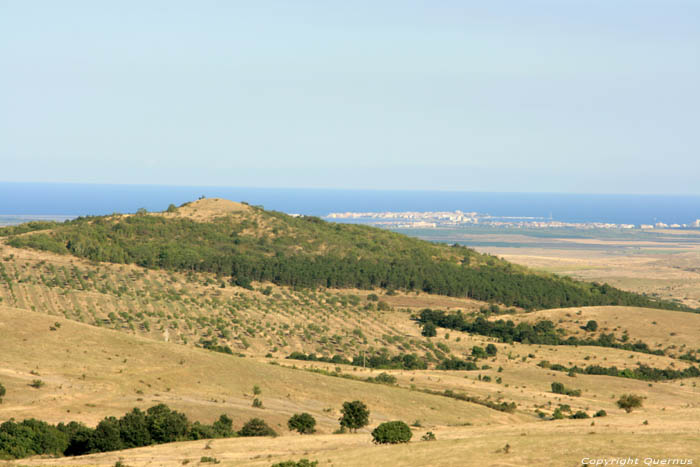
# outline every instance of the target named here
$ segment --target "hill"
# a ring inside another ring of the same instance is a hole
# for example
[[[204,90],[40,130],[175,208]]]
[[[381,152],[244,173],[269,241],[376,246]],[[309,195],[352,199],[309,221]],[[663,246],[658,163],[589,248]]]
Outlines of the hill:
[[[118,461],[132,466],[196,463],[204,456],[216,458],[224,465],[268,466],[284,460],[306,458],[319,460],[321,466],[389,465],[550,465],[575,464],[588,455],[692,458],[700,454],[693,437],[698,428],[697,379],[656,384],[605,376],[580,375],[574,379],[536,366],[538,359],[558,357],[561,361],[593,355],[602,360],[623,361],[629,353],[615,349],[557,349],[534,345],[499,345],[499,354],[489,362],[493,368],[477,372],[413,371],[387,371],[398,379],[396,385],[384,385],[329,375],[340,367],[341,372],[361,379],[379,372],[340,365],[298,362],[295,369],[288,360],[241,358],[143,338],[29,311],[0,307],[0,354],[4,355],[0,377],[8,392],[0,409],[0,419],[34,417],[53,422],[76,420],[92,425],[107,415],[119,416],[134,407],[144,408],[162,402],[187,414],[192,419],[211,423],[221,412],[230,415],[237,429],[249,417],[262,417],[282,434],[281,438],[240,438],[178,443],[72,458],[29,458],[17,462],[22,465],[113,465]],[[368,431],[380,422],[395,419],[414,422],[414,440],[407,446],[373,447]],[[362,399],[371,409],[370,428],[357,434],[333,435],[343,400]],[[517,401],[518,409],[511,414],[442,395],[424,393],[424,388],[440,393],[447,390],[479,397]],[[308,411],[318,420],[320,434],[300,436],[286,430],[286,420],[293,412]],[[572,413],[580,410],[591,414],[602,409],[608,413],[606,418],[549,420],[537,416],[537,412],[550,413],[560,404],[570,404]],[[615,398],[626,391],[644,396],[644,406],[629,415],[615,405]],[[550,393],[550,382],[558,380],[584,391],[580,398]],[[252,408],[253,386],[260,385],[264,408]],[[437,442],[419,441],[427,430],[437,434]],[[41,388],[32,388],[29,383],[37,378],[45,382]],[[666,357],[642,356],[647,360]]]
[[[242,204],[203,199],[157,214],[118,215],[81,218],[60,224],[43,223],[0,229],[0,236],[8,237],[7,244],[17,248],[29,248],[80,257],[95,261],[140,265],[147,268],[214,273],[222,281],[245,287],[256,281],[296,287],[314,288],[319,287],[418,291],[498,303],[528,309],[599,305],[625,305],[690,310],[682,305],[658,300],[613,288],[606,284],[587,283],[543,273],[537,273],[461,246],[434,244],[376,228],[347,224],[331,224],[314,217],[295,217]]]

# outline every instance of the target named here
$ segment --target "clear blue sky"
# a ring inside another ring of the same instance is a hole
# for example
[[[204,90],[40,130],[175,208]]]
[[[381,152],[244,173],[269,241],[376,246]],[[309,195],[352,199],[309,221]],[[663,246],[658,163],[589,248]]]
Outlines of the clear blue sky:
[[[0,0],[0,181],[40,181],[147,184],[426,189],[494,191],[700,194],[700,1],[688,0],[336,1],[48,1]]]

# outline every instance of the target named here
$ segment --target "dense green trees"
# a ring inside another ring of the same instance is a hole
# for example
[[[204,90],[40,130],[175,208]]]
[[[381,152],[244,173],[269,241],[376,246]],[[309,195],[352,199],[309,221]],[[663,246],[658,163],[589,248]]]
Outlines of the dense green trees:
[[[289,430],[296,431],[301,434],[310,434],[315,432],[316,421],[313,416],[308,413],[304,413],[294,414],[288,421],[288,426]]]
[[[252,212],[226,217],[205,223],[183,218],[170,218],[145,214],[126,217],[97,217],[81,218],[60,224],[51,224],[52,231],[18,235],[27,230],[40,230],[47,227],[39,225],[0,231],[0,235],[10,235],[9,245],[71,254],[97,261],[131,263],[150,268],[211,272],[232,277],[230,282],[247,287],[253,281],[268,281],[283,285],[306,287],[353,287],[368,289],[379,287],[391,290],[419,290],[432,293],[471,298],[529,309],[597,305],[624,305],[687,309],[676,303],[658,301],[639,295],[619,290],[607,285],[585,283],[566,278],[532,272],[461,246],[437,245],[384,230],[364,226],[327,223],[315,218],[294,218],[278,213],[252,208]]]
[[[663,350],[652,350],[646,343],[639,341],[632,343],[618,341],[613,334],[602,334],[595,339],[579,339],[573,336],[566,338],[560,337],[565,333],[563,329],[557,329],[552,321],[546,320],[539,321],[534,324],[523,322],[516,324],[511,320],[489,321],[480,316],[473,320],[469,320],[461,311],[456,313],[447,313],[442,310],[423,309],[417,318],[418,323],[424,326],[431,321],[437,326],[485,336],[494,337],[505,343],[519,342],[529,344],[564,345],[582,345],[608,347],[657,355],[664,355]]]
[[[547,361],[542,361],[537,365],[543,368],[570,373],[613,376],[648,381],[664,381],[669,380],[700,377],[700,369],[694,366],[690,366],[681,370],[671,368],[661,369],[638,363],[636,368],[629,368],[619,369],[615,366],[609,367],[603,367],[599,365],[590,365],[583,368],[576,365],[569,367],[559,364],[552,364]]]
[[[121,418],[105,417],[94,429],[73,421],[67,424],[50,425],[46,422],[30,419],[17,423],[13,419],[0,425],[0,459],[11,459],[43,454],[71,456],[145,446],[182,440],[231,437],[237,434],[232,428],[232,420],[224,414],[211,425],[202,424],[198,422],[191,423],[184,414],[172,410],[163,403],[149,408],[145,413],[136,407]],[[253,425],[260,425],[256,421]]]
[[[365,426],[369,423],[369,415],[370,413],[367,407],[363,402],[358,400],[350,402],[344,402],[343,406],[341,410],[342,416],[339,420],[341,427],[354,431]]]
[[[377,444],[391,444],[406,443],[410,441],[412,434],[410,427],[404,421],[392,421],[388,422],[385,422],[381,424],[372,431],[373,442]]]
[[[402,354],[390,355],[385,348],[379,351],[371,353],[365,353],[355,356],[351,361],[339,355],[334,355],[333,357],[317,356],[314,354],[305,354],[301,352],[293,352],[286,358],[291,359],[307,361],[317,361],[329,363],[344,364],[380,369],[402,369],[406,370],[427,369],[427,364],[425,360],[413,353],[409,354]]]
[[[270,427],[269,427],[265,421],[259,418],[254,418],[247,421],[238,433],[239,436],[249,437],[264,436],[277,436],[277,433]]]

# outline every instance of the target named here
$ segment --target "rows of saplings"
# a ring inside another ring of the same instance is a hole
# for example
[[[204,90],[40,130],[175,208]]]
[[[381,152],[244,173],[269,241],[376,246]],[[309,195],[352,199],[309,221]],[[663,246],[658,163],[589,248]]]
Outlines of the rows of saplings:
[[[18,423],[12,419],[0,425],[0,459],[17,459],[37,455],[73,456],[126,449],[189,440],[278,435],[262,418],[252,418],[235,432],[231,418],[224,414],[211,425],[190,421],[185,414],[173,410],[164,404],[158,404],[144,411],[136,408],[120,418],[106,417],[94,429],[75,421],[54,425],[31,418]],[[341,410],[340,427],[335,433],[355,432],[369,424],[369,409],[362,401],[344,402]],[[403,421],[393,421],[380,424],[371,432],[374,442],[380,444],[409,442],[412,436],[411,429]],[[310,434],[315,432],[316,419],[308,413],[300,413],[292,416],[288,421],[288,428],[301,434]],[[435,440],[433,433],[428,432],[422,439]],[[4,388],[0,385],[0,394],[4,394]]]

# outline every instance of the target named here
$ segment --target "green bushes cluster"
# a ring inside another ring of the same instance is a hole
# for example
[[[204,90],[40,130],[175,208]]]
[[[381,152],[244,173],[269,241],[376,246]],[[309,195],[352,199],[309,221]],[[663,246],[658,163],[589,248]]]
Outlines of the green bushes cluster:
[[[0,424],[0,459],[22,458],[35,455],[61,455],[72,456],[146,446],[184,440],[223,438],[237,436],[265,436],[274,435],[274,431],[259,419],[251,419],[237,434],[232,427],[232,421],[227,415],[221,415],[219,419],[210,425],[189,421],[185,415],[170,409],[166,404],[160,404],[143,411],[137,408],[119,418],[106,416],[94,429],[74,421],[52,425],[39,420],[29,419],[19,422],[12,420]]]
[[[556,394],[560,394],[569,396],[578,397],[582,394],[580,389],[572,389],[568,388],[563,384],[559,382],[552,382],[551,385],[551,391]]]
[[[404,421],[391,421],[382,423],[372,431],[373,442],[377,444],[392,444],[405,443],[409,442],[412,437],[412,433],[410,428]]]
[[[561,345],[577,345],[608,347],[656,355],[664,355],[663,350],[652,350],[646,343],[639,341],[632,343],[618,341],[613,334],[602,334],[595,339],[579,339],[572,336],[565,339],[561,336],[564,330],[556,327],[551,320],[541,320],[534,324],[523,322],[516,324],[511,320],[489,321],[480,316],[473,320],[469,320],[461,311],[454,313],[448,313],[443,310],[423,309],[415,320],[424,327],[428,323],[432,323],[436,326],[496,338],[505,343],[518,342],[528,344]],[[477,350],[480,356],[484,354]]]
[[[660,381],[700,377],[700,369],[694,366],[690,366],[681,370],[670,368],[662,369],[651,367],[647,365],[639,363],[636,368],[619,369],[615,366],[609,367],[605,367],[598,365],[591,365],[584,367],[573,366],[569,367],[559,364],[553,364],[543,359],[538,365],[543,368],[575,374],[600,375],[612,376],[649,381]]]

